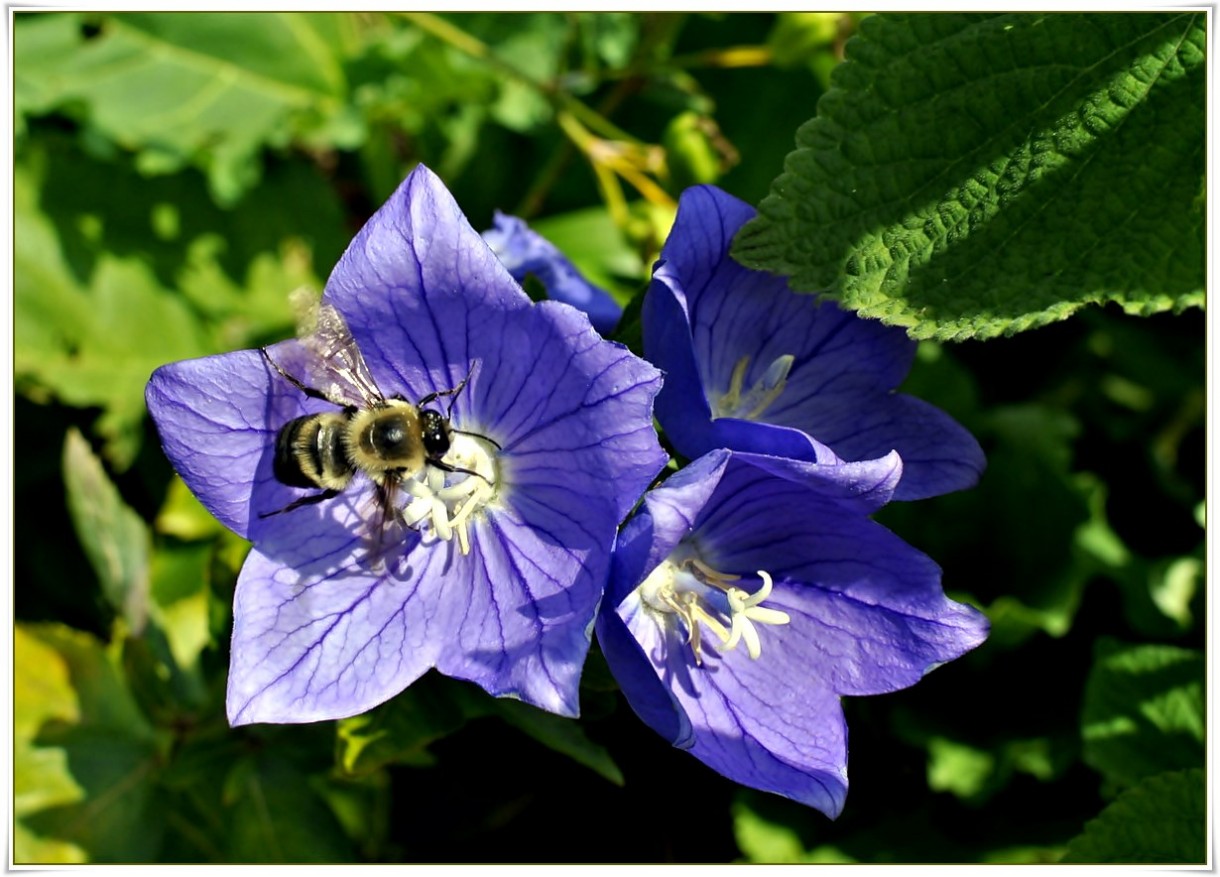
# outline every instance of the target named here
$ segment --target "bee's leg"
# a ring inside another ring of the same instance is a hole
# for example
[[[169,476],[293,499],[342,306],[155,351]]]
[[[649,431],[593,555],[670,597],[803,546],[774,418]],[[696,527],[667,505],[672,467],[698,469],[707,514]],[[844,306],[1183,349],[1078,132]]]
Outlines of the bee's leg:
[[[379,547],[383,544],[386,526],[391,522],[400,524],[418,533],[418,529],[406,520],[405,509],[397,508],[395,500],[398,482],[395,475],[391,480],[375,483],[375,492],[378,509],[379,521],[377,526],[376,541]]]
[[[455,387],[447,390],[433,392],[422,398],[417,404],[418,407],[422,408],[429,403],[442,396],[452,396],[456,397],[463,389],[473,374],[474,364],[472,363],[465,378]]]
[[[297,378],[286,371],[272,358],[265,347],[261,347],[260,351],[268,363],[286,380],[307,396],[336,404],[330,399],[322,392],[303,383]]]
[[[280,509],[273,511],[259,514],[259,518],[263,519],[290,511],[300,507],[315,504],[333,498],[338,495],[342,491],[329,489],[319,493],[306,496],[297,499]]]

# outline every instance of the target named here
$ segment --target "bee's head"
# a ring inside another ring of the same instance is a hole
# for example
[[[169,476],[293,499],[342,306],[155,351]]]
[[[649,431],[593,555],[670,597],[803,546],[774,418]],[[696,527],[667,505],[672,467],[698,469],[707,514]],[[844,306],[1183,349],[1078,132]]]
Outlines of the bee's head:
[[[438,411],[430,410],[421,410],[420,415],[420,422],[422,433],[422,441],[427,457],[432,460],[439,460],[449,451],[451,440],[451,429],[448,419]]]

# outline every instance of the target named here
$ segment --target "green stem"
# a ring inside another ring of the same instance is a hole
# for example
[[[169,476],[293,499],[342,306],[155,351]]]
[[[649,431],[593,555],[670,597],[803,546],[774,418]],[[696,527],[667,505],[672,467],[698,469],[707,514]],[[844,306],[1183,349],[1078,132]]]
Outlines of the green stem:
[[[569,94],[559,90],[549,83],[537,79],[496,54],[489,46],[434,13],[420,12],[399,12],[398,14],[423,31],[473,58],[480,60],[539,93],[557,110],[566,111],[588,128],[606,138],[637,144],[641,142]]]

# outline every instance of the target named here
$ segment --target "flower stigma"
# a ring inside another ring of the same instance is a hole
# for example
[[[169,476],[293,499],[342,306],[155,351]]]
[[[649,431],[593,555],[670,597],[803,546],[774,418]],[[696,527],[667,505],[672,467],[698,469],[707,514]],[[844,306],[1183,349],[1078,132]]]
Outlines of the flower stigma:
[[[795,359],[792,354],[785,354],[776,358],[768,367],[760,379],[750,389],[743,391],[744,378],[751,358],[747,355],[740,358],[735,365],[728,390],[713,402],[713,418],[728,417],[757,421],[784,390],[788,376]]]
[[[686,630],[686,641],[691,647],[696,665],[702,666],[702,630],[705,626],[719,641],[716,647],[721,651],[734,649],[742,641],[751,660],[761,655],[761,641],[756,625],[780,625],[790,623],[788,613],[760,605],[772,592],[773,580],[765,570],[756,571],[762,585],[752,594],[739,586],[740,576],[721,572],[706,564],[689,549],[680,547],[653,570],[637,589],[644,606],[657,616],[658,623],[664,624],[669,616],[678,615]]]
[[[499,473],[494,442],[481,436],[463,432],[454,434],[443,462],[461,471],[448,472],[434,465],[427,465],[415,477],[404,480],[404,488],[412,498],[403,511],[403,520],[413,528],[423,522],[430,524],[430,531],[440,540],[451,541],[456,536],[461,554],[466,555],[470,553],[469,521],[497,496]]]

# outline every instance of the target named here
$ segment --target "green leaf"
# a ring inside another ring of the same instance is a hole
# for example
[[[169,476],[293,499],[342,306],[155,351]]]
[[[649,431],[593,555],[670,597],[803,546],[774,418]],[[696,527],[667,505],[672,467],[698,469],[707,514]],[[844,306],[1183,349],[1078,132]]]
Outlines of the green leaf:
[[[621,786],[625,783],[622,773],[606,749],[589,738],[581,724],[575,720],[549,713],[522,702],[504,698],[494,699],[495,712],[509,723],[549,748],[570,758],[593,771],[614,785]]]
[[[426,749],[429,744],[458,730],[472,717],[486,714],[487,706],[466,704],[465,698],[455,699],[449,687],[431,674],[419,680],[402,693],[381,706],[360,715],[340,720],[337,724],[336,759],[342,771],[354,775],[367,775],[389,764],[402,763],[420,765],[432,763]]]
[[[496,55],[537,82],[551,82],[560,72],[571,26],[564,16],[546,12],[514,14],[511,28],[505,28],[504,15],[492,13],[466,13],[455,18],[457,26],[494,45]],[[525,133],[549,121],[553,115],[552,106],[540,91],[515,78],[499,76],[499,96],[491,108],[492,115],[498,123],[512,130]]]
[[[611,68],[622,68],[628,65],[640,39],[641,19],[638,15],[620,12],[575,12],[575,18],[580,27],[582,42],[585,48],[584,57],[586,67],[591,67],[600,62]]]
[[[739,797],[732,806],[733,829],[736,842],[748,863],[783,864],[807,863],[812,861],[801,838],[794,829],[779,822],[769,820],[761,813],[752,808]],[[851,857],[844,857],[836,860],[840,862],[852,862]]]
[[[1171,864],[1204,863],[1207,859],[1207,804],[1205,771],[1198,768],[1151,776],[1121,795],[1096,818],[1087,824],[1083,833],[1071,841],[1061,861],[1065,863],[1126,863]]]
[[[733,253],[746,265],[790,276],[795,289],[828,293],[862,314],[905,327],[915,337],[951,340],[1011,333],[1066,317],[1086,303],[1116,302],[1138,315],[1204,303],[1205,17],[1200,13],[959,15],[937,14],[880,14],[864,20],[814,118],[797,132],[797,145],[755,219],[738,237]]]
[[[63,470],[68,506],[79,541],[97,576],[106,599],[125,620],[130,631],[138,635],[143,629],[148,615],[150,534],[142,518],[125,503],[87,442],[75,427],[68,430],[63,452]]]
[[[1167,562],[1155,564],[1149,578],[1148,593],[1152,602],[1163,615],[1177,624],[1180,629],[1188,629],[1193,622],[1190,605],[1196,594],[1205,588],[1205,565],[1201,559],[1194,557],[1182,557]]]
[[[225,786],[226,824],[224,839],[229,861],[256,863],[302,862],[346,862],[354,860],[354,852],[340,824],[327,804],[312,787],[307,775],[286,758],[269,751],[238,762],[227,777]]]
[[[960,798],[969,799],[980,795],[995,772],[996,766],[996,757],[987,751],[940,737],[935,737],[928,741],[928,786],[933,791],[948,791]]]
[[[277,166],[256,191],[267,203],[221,212],[208,202],[200,186],[180,177],[144,182],[119,165],[96,162],[49,136],[30,146],[15,170],[15,360],[18,389],[38,402],[53,398],[72,406],[104,408],[96,430],[107,439],[103,450],[108,462],[121,471],[134,458],[143,436],[144,388],[151,371],[167,362],[268,342],[293,332],[288,294],[298,286],[321,286],[312,265],[314,250],[326,270],[343,248],[341,213],[333,192],[318,174],[295,162]],[[100,187],[103,179],[129,194],[117,199]]]
[[[264,309],[255,306],[255,300],[278,298],[281,324],[285,321],[287,293],[297,284],[318,282],[311,275],[325,276],[348,244],[351,235],[337,193],[324,172],[305,159],[278,161],[267,170],[260,185],[237,207],[223,210],[213,203],[199,174],[185,173],[153,178],[142,177],[125,160],[100,160],[87,154],[61,132],[42,125],[21,151],[21,162],[37,181],[37,205],[54,226],[65,261],[77,279],[85,283],[105,256],[139,257],[152,267],[159,282],[168,289],[184,284],[203,313],[223,312],[226,323],[248,323]],[[248,286],[240,302],[227,295],[196,295],[187,281],[196,270],[203,276],[209,258],[218,262],[228,282]],[[279,257],[283,279],[255,275],[257,262],[273,254]]]
[[[712,118],[692,111],[686,111],[672,118],[665,128],[662,138],[669,180],[670,191],[679,193],[690,186],[716,183],[726,168],[724,158],[717,144],[717,138],[723,139]]]
[[[1000,571],[997,580],[976,584],[964,580],[960,587],[991,587],[978,595],[999,593],[986,609],[993,626],[989,644],[995,646],[1017,644],[1039,629],[1053,636],[1063,636],[1070,628],[1090,572],[1075,561],[1074,532],[1088,521],[1087,497],[1090,482],[1069,472],[1073,444],[1080,431],[1080,423],[1069,414],[1039,404],[1002,406],[991,410],[978,431],[988,450],[988,468],[979,488],[952,499],[974,512],[961,518],[963,525],[976,529],[969,537],[963,532],[952,536],[985,552]],[[919,516],[919,510],[903,508],[896,512]],[[924,526],[944,526],[933,520]]]
[[[155,781],[161,767],[164,744],[144,718],[100,642],[89,635],[58,625],[17,625],[14,642],[14,815],[20,828],[13,854],[15,862],[130,862],[154,860],[164,826],[164,814],[158,803]]]
[[[146,173],[169,173],[191,164],[207,172],[213,196],[222,204],[233,204],[261,175],[257,154],[265,145],[285,146],[294,135],[305,139],[334,124],[343,111],[347,87],[332,31],[341,21],[340,17],[267,12],[259,13],[132,13],[104,15],[94,26],[77,13],[41,13],[19,16],[14,32],[14,76],[25,99],[19,108],[28,111],[59,107],[78,115],[95,135],[138,153],[138,163]],[[340,137],[349,147],[359,141],[359,130]],[[56,17],[69,17],[71,27]]]
[[[1155,773],[1201,765],[1204,760],[1205,721],[1204,702],[1204,661],[1201,652],[1164,645],[1123,645],[1105,638],[1099,642],[1095,662],[1087,680],[1083,703],[1082,726],[1084,760],[1116,785],[1130,786]]]
[[[100,255],[89,278],[81,282],[69,267],[50,219],[36,206],[41,175],[17,164],[14,173],[14,367],[18,389],[39,400],[49,395],[67,404],[81,407],[100,406],[105,410],[96,428],[107,438],[106,456],[120,470],[133,459],[143,432],[139,428],[145,412],[143,391],[151,371],[165,362],[201,355],[207,350],[196,320],[182,302],[161,287],[143,259]]]
[[[925,741],[928,751],[927,784],[931,790],[949,792],[971,805],[982,805],[1008,786],[1016,774],[1027,774],[1045,783],[1058,778],[1077,760],[1079,752],[1074,740],[1045,737],[1021,739],[1009,739],[993,744],[989,750],[934,734]]]
[[[208,582],[214,547],[206,544],[161,545],[153,556],[151,567],[152,620],[164,635],[169,653],[176,667],[186,670],[196,667],[201,652],[213,643],[209,622],[211,595]]]
[[[165,500],[154,521],[155,531],[187,541],[204,540],[219,534],[225,528],[205,508],[180,478],[175,475],[170,481],[167,490]]]
[[[590,281],[616,294],[621,304],[647,279],[646,266],[635,248],[631,246],[613,220],[607,208],[603,206],[575,211],[530,221],[531,228],[557,247],[580,271]]]
[[[780,12],[777,17],[776,24],[768,36],[767,43],[773,54],[777,66],[785,68],[810,63],[821,53],[830,51],[839,36],[845,14],[830,12]]]

